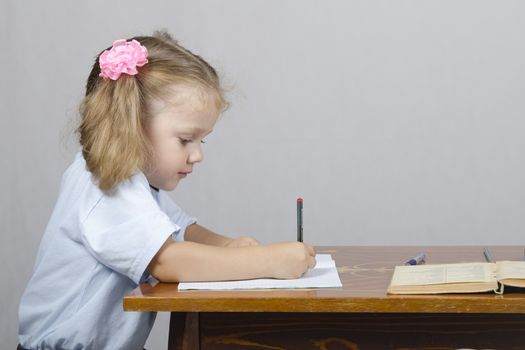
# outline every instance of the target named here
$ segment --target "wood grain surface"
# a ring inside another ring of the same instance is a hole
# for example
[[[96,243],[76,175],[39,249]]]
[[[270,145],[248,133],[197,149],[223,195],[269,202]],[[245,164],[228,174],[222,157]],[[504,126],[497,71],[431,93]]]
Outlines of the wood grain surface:
[[[356,350],[373,349],[426,349],[430,350],[467,348],[472,349],[495,349],[516,350],[525,348],[525,317],[521,315],[500,314],[489,317],[477,314],[460,315],[436,314],[412,314],[312,313],[201,313],[199,322],[202,335],[199,349],[208,350],[247,349],[311,349],[322,350],[351,349]]]
[[[338,246],[340,247],[316,247],[317,253],[330,253],[335,260],[344,288],[288,290],[216,291],[177,291],[177,283],[142,284],[124,299],[124,309],[128,311],[212,312],[265,312],[372,313],[464,313],[518,314],[525,313],[525,290],[506,288],[504,296],[491,293],[432,295],[388,295],[386,291],[395,266],[400,265],[420,252],[427,253],[427,263],[451,263],[484,261],[483,247],[469,246],[446,247],[442,246],[420,247]],[[523,260],[523,247],[498,246],[491,248],[496,260]]]

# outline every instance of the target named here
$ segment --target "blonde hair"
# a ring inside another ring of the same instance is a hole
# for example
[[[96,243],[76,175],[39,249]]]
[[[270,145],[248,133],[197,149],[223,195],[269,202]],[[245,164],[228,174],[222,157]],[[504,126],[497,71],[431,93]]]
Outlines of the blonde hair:
[[[120,183],[133,175],[139,170],[143,170],[151,153],[149,141],[144,130],[147,125],[149,102],[153,99],[162,99],[167,98],[174,93],[169,87],[182,84],[196,86],[214,98],[218,111],[222,111],[228,106],[216,72],[204,59],[181,46],[167,32],[156,32],[151,36],[139,36],[133,38],[148,49],[148,63],[142,67],[138,67],[138,74],[133,76],[123,74],[116,81],[100,77],[99,54],[88,78],[85,96],[80,106],[81,121],[77,130],[84,158],[88,169],[98,181],[99,188],[103,191],[111,191]]]

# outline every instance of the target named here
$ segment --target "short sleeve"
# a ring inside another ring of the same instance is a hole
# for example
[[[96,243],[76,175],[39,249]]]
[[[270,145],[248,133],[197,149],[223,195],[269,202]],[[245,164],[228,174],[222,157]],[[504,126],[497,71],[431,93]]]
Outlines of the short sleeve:
[[[158,202],[161,209],[167,214],[171,221],[177,225],[180,229],[179,231],[173,234],[173,239],[179,241],[183,241],[186,228],[190,225],[196,223],[197,220],[193,217],[184,212],[170,197],[167,192],[160,190],[158,194]]]
[[[164,243],[172,234],[176,234],[180,229],[159,206],[151,194],[147,181],[143,174],[139,174],[120,184],[112,194],[103,194],[84,219],[80,220],[81,241],[97,260],[111,269],[125,275],[138,284],[149,263]]]

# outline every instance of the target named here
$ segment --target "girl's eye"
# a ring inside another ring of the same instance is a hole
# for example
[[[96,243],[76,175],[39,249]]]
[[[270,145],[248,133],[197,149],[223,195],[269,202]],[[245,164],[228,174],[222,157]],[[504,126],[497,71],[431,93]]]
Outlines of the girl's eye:
[[[192,141],[191,139],[187,139],[179,138],[180,141],[182,145],[185,145],[191,142]]]
[[[199,141],[203,144],[205,144],[207,142],[204,140]]]

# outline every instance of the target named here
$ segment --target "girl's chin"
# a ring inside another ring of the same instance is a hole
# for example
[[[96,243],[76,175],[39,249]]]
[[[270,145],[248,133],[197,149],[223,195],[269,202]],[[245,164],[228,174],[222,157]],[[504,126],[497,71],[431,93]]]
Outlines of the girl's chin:
[[[179,179],[178,179],[169,183],[164,186],[166,188],[162,188],[166,191],[170,191],[174,190],[177,186],[179,182]]]
[[[177,186],[179,182],[179,180],[178,179],[162,183],[158,188],[164,191],[170,191],[174,190]]]

